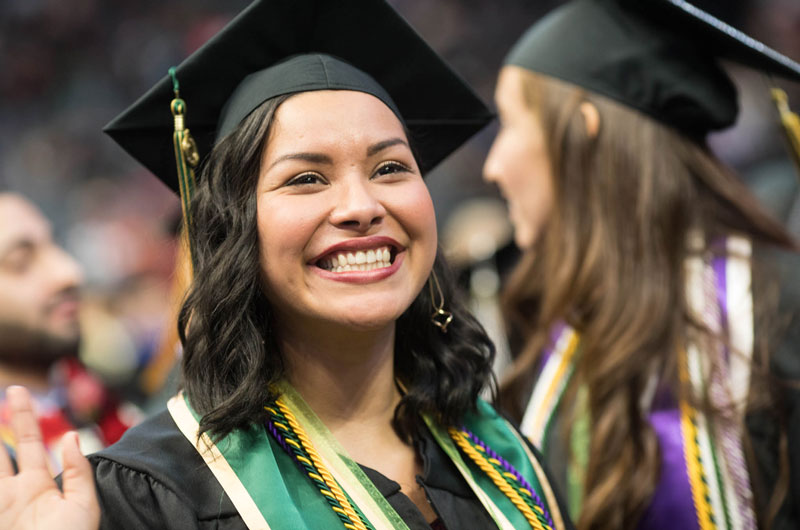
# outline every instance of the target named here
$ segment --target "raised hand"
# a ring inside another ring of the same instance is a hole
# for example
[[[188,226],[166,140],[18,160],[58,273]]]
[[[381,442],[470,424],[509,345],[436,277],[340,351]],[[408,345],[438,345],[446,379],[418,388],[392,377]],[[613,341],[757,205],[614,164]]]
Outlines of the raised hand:
[[[56,528],[76,530],[96,530],[99,526],[100,511],[96,495],[91,466],[80,452],[76,433],[72,432],[65,435],[62,444],[63,474],[63,493],[57,487],[47,467],[47,457],[28,391],[22,387],[14,386],[7,389],[6,394],[11,413],[11,427],[17,442],[17,464],[19,472],[15,474],[8,454],[0,443],[0,528],[8,530],[50,530]]]

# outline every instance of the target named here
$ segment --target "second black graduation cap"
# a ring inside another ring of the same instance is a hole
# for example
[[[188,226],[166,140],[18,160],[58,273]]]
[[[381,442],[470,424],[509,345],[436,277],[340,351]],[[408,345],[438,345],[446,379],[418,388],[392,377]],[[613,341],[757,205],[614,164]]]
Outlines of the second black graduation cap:
[[[800,65],[684,0],[574,0],[556,9],[530,28],[508,55],[505,63],[564,80],[621,102],[645,113],[692,136],[698,136],[733,125],[738,113],[736,88],[716,59],[725,58],[768,73],[800,82]]]
[[[409,130],[423,170],[432,168],[490,121],[493,115],[472,90],[427,44],[385,0],[256,0],[208,42],[176,68],[181,97],[186,101],[186,125],[197,143],[201,158],[209,153],[220,133],[225,134],[261,103],[271,97],[306,89],[347,88],[352,86],[377,96],[401,116]],[[167,76],[103,129],[131,155],[177,192],[178,185],[172,140],[173,120],[169,105],[174,96],[172,80]],[[321,54],[316,57],[296,58],[304,54]],[[227,105],[235,91],[238,97]],[[335,79],[326,78],[326,70]]]

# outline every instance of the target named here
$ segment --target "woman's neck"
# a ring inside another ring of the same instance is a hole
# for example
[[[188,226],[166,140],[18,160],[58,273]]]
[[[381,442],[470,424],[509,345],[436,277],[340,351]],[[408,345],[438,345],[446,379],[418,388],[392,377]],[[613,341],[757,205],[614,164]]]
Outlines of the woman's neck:
[[[289,381],[328,429],[350,457],[360,464],[378,471],[401,485],[401,489],[418,507],[428,522],[433,521],[436,517],[415,477],[422,472],[421,462],[413,447],[403,440],[392,427],[394,412],[401,398],[400,392],[395,383],[394,368],[395,325],[379,331],[350,333],[323,333],[318,330],[286,336],[282,343]]]
[[[297,333],[284,337],[282,348],[287,364],[288,379],[315,413],[334,434],[338,431],[356,425],[366,428],[372,426],[384,429],[393,416],[400,394],[394,382],[394,348],[395,330],[393,325],[377,331],[324,333],[320,331]]]

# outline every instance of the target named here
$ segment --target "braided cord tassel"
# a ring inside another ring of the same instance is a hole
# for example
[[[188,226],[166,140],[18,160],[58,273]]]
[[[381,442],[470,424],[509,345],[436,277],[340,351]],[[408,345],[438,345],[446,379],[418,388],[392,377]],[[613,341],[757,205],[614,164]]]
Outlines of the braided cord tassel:
[[[681,422],[684,440],[684,451],[688,474],[699,527],[702,530],[715,530],[717,526],[710,500],[708,481],[704,474],[702,459],[700,455],[697,420],[697,412],[689,403],[688,399],[685,395],[679,401],[679,406],[681,413]],[[689,380],[687,352],[683,350],[679,355],[678,366],[679,378],[684,387],[684,391],[688,393]]]
[[[477,436],[465,428],[461,431],[467,435],[477,450],[482,451],[488,456],[488,461],[497,468],[502,468],[502,473],[512,486],[518,484],[519,488],[514,487],[523,493],[523,497],[539,516],[542,521],[548,527],[553,528],[554,524],[550,515],[544,507],[544,503],[538,495],[535,490],[515,468],[501,456],[495,452]]]
[[[778,88],[772,88],[771,91],[772,98],[777,107],[780,117],[781,124],[786,137],[789,150],[798,172],[800,178],[800,117],[790,109],[787,95],[785,91]]]
[[[484,457],[483,452],[475,448],[469,441],[470,437],[468,433],[451,427],[447,431],[456,444],[494,483],[502,493],[506,495],[522,514],[534,530],[552,530],[551,526],[542,521],[544,513],[541,507],[536,507],[543,512],[539,516],[524,499],[520,492],[518,482],[516,489],[512,484],[512,480],[502,474]],[[513,473],[508,474],[514,478]]]
[[[287,406],[279,399],[275,401],[275,407],[264,407],[274,418],[267,427],[278,442],[301,467],[315,484],[331,506],[333,510],[342,520],[345,527],[351,530],[374,530],[363,515],[351,503],[341,488],[326,468],[307,435]]]
[[[192,222],[190,212],[190,205],[195,189],[195,178],[194,169],[198,166],[200,159],[196,144],[185,124],[186,102],[180,98],[179,86],[175,67],[171,67],[168,72],[172,79],[175,98],[170,102],[170,109],[174,118],[173,144],[179,185],[186,241],[192,256],[192,265],[195,266],[195,256],[191,249],[189,233],[192,229]]]
[[[323,495],[330,506],[342,522],[345,527],[351,530],[356,528],[322,478],[317,472],[310,460],[305,456],[301,446],[297,441],[284,436],[281,432],[288,433],[288,427],[283,423],[274,417],[267,421],[267,429],[280,446],[285,450],[302,471],[308,475],[308,476]],[[270,407],[264,407],[272,415],[282,419],[277,411]]]
[[[716,363],[712,363],[712,370],[710,375],[709,394],[712,406],[721,412],[714,417],[711,431],[721,449],[721,458],[717,458],[717,451],[712,452],[716,472],[722,496],[725,520],[727,528],[756,529],[757,525],[752,508],[753,498],[741,438],[741,423],[735,412],[735,402],[729,386],[731,381],[730,370],[725,348],[712,340],[707,341],[707,351],[716,357]],[[727,259],[723,259],[721,272],[714,266],[709,266],[704,269],[704,288],[706,292],[706,306],[703,314],[704,322],[712,333],[719,336],[728,332],[727,327],[725,308],[726,284],[724,268],[727,264]],[[722,474],[719,460],[723,460],[722,464],[728,475],[727,480]],[[736,517],[736,525],[732,521],[732,514]]]

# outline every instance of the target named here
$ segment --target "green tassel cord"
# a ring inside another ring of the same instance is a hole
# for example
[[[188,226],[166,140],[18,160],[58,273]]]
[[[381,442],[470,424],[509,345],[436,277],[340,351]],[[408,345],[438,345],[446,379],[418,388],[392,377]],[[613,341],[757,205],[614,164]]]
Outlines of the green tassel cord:
[[[576,402],[576,411],[574,423],[570,431],[570,455],[567,468],[567,497],[569,514],[576,522],[579,518],[583,502],[585,475],[585,471],[589,462],[589,452],[591,436],[591,422],[588,401],[588,389],[584,386],[580,386],[577,391]]]
[[[780,120],[787,138],[790,152],[798,173],[800,179],[800,117],[790,109],[786,92],[778,88],[772,88],[771,91],[772,98],[778,109]]]
[[[172,80],[175,97],[169,105],[174,118],[174,126],[173,141],[182,207],[184,228],[187,245],[192,256],[192,265],[195,265],[195,257],[191,247],[189,235],[192,229],[192,222],[189,207],[195,188],[195,177],[194,170],[197,166],[200,159],[196,144],[190,133],[189,129],[185,127],[186,102],[180,98],[179,85],[176,74],[175,67],[169,68],[169,74]]]

